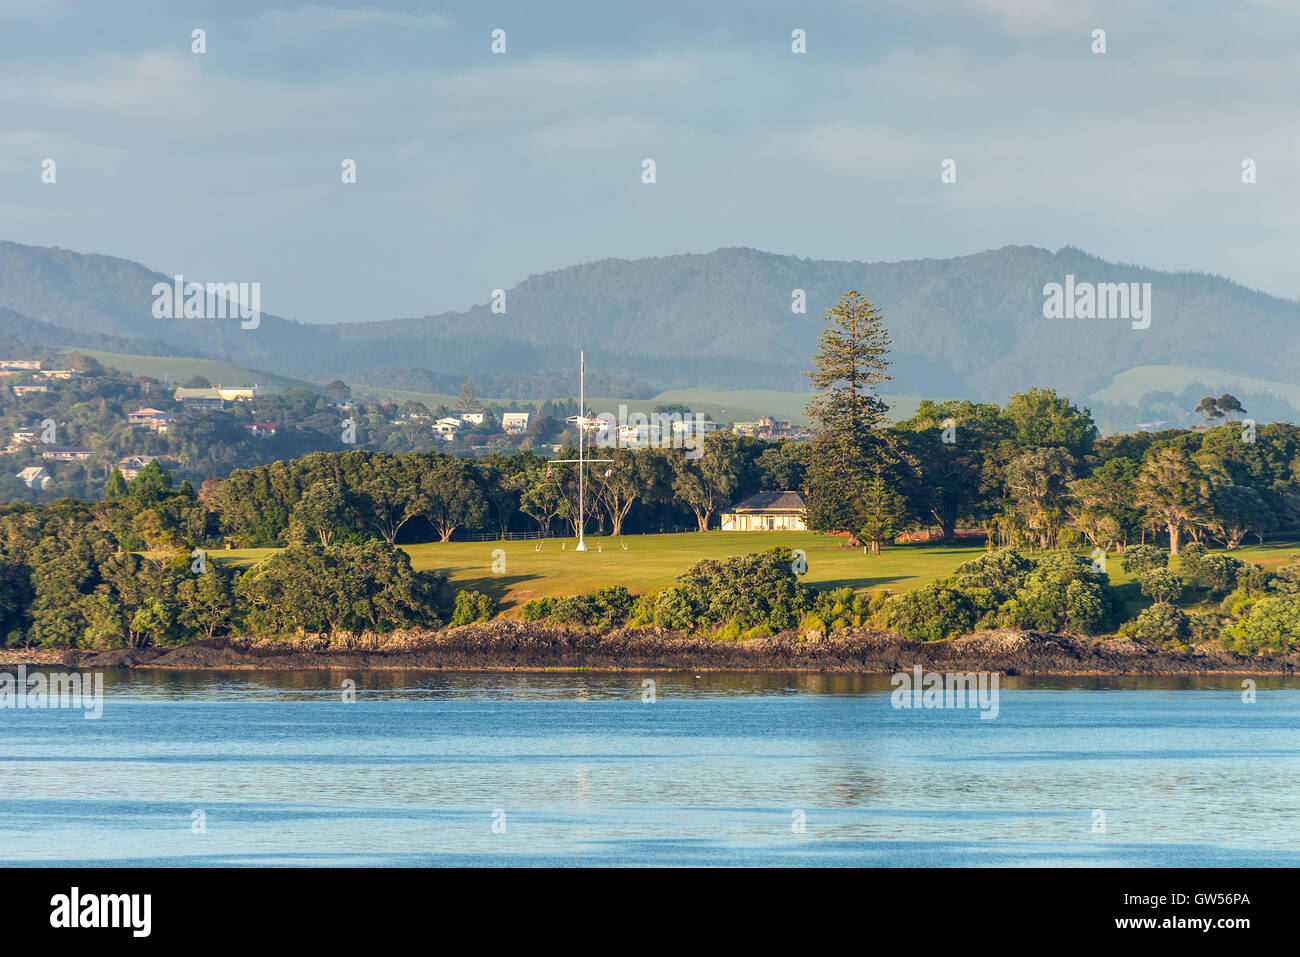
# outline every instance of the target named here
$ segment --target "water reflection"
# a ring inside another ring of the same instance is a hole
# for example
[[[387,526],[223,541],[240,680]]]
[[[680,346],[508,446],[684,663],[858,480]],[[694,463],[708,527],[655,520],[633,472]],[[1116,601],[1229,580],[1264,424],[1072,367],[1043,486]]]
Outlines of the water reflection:
[[[462,672],[406,670],[305,670],[301,671],[201,670],[195,671],[142,669],[104,671],[105,692],[115,696],[143,700],[342,700],[345,679],[354,682],[360,700],[425,698],[600,701],[640,698],[643,678],[654,678],[657,696],[700,698],[803,695],[851,696],[891,692],[890,675],[848,673],[639,671],[619,672],[563,671],[523,672]],[[999,686],[1005,691],[1241,691],[1244,676],[1235,675],[1129,676],[1002,676]],[[1300,676],[1250,676],[1258,690],[1300,688]]]

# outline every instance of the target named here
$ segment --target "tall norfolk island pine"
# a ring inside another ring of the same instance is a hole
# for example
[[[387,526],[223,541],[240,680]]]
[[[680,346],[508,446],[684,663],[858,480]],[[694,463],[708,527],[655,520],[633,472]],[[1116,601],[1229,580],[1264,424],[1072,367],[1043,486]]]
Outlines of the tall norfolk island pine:
[[[889,450],[883,431],[887,407],[877,393],[878,386],[890,378],[886,371],[890,341],[879,310],[855,291],[847,291],[827,313],[810,377],[815,393],[806,412],[817,424],[817,434],[813,442],[806,478],[806,522],[811,529],[858,531],[863,525],[863,504],[877,465],[897,459]]]

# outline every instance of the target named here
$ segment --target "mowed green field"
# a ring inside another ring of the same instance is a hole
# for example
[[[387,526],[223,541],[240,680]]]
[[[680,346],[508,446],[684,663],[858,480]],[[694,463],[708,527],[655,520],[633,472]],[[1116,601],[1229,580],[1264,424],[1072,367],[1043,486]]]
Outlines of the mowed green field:
[[[589,552],[575,552],[576,539],[432,543],[401,546],[410,554],[415,569],[442,571],[455,588],[473,588],[494,596],[508,614],[516,613],[521,602],[539,596],[583,594],[609,585],[621,585],[638,594],[665,586],[698,561],[742,555],[779,545],[805,551],[808,569],[804,580],[820,588],[846,587],[906,591],[950,574],[960,564],[985,554],[984,544],[949,546],[921,544],[893,545],[878,556],[864,555],[861,548],[844,548],[843,538],[812,532],[714,532],[587,538]],[[1300,542],[1289,540],[1239,548],[1232,555],[1272,570],[1300,552]],[[274,549],[239,549],[209,553],[215,560],[248,566],[272,553]],[[1119,555],[1111,555],[1106,566],[1112,585],[1130,585]],[[1121,600],[1138,606],[1142,601],[1134,586],[1121,591]],[[497,549],[504,551],[504,570],[497,574],[493,569]]]
[[[948,574],[960,564],[984,553],[984,545],[964,546],[902,545],[887,549],[879,556],[866,556],[860,548],[844,548],[840,537],[810,532],[715,532],[587,538],[589,552],[575,552],[576,539],[431,543],[404,546],[415,568],[443,571],[456,588],[475,588],[493,596],[508,610],[535,596],[584,594],[606,586],[621,585],[638,594],[665,586],[698,561],[742,555],[780,545],[806,552],[808,582],[822,588],[843,586],[907,590]],[[209,553],[215,560],[251,564],[271,553],[272,549],[242,549]],[[504,550],[505,570],[499,574],[493,572],[494,551]]]

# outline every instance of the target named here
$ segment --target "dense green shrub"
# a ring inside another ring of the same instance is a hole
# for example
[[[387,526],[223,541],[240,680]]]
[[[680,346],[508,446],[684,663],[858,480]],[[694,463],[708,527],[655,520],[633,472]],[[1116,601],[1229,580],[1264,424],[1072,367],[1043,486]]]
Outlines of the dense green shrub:
[[[1189,642],[1193,644],[1202,644],[1221,639],[1223,630],[1223,623],[1219,616],[1212,614],[1197,614],[1189,616]]]
[[[1252,593],[1263,592],[1277,581],[1277,576],[1273,573],[1254,563],[1245,563],[1244,571],[1240,569],[1237,580],[1237,587]]]
[[[1107,575],[1093,571],[1090,561],[1069,553],[1051,553],[1034,561],[1008,549],[959,566],[952,576],[884,601],[873,620],[913,640],[941,640],[980,628],[1001,627],[1057,631],[1067,630],[1094,634],[1110,621],[1111,609]]]
[[[742,634],[740,627],[735,621],[728,621],[714,632],[711,637],[715,640],[724,641],[735,641],[740,639]]]
[[[415,626],[435,626],[440,623],[434,608],[443,578],[430,572],[413,572],[407,552],[381,541],[372,540],[356,545],[292,545],[256,565],[242,576],[237,587],[238,596],[248,604],[248,625],[255,633],[275,635],[300,631],[315,633],[378,631]]]
[[[1233,649],[1242,653],[1255,654],[1264,651],[1290,651],[1300,640],[1300,596],[1265,596],[1256,601],[1250,609],[1249,614],[1231,627],[1229,633],[1234,640],[1232,644]]]
[[[1183,580],[1177,575],[1165,568],[1151,568],[1137,575],[1137,582],[1142,593],[1157,603],[1171,603],[1176,601],[1181,597],[1183,590]]]
[[[461,589],[456,595],[451,622],[453,626],[467,625],[476,622],[489,620],[495,615],[497,608],[497,603],[494,599],[487,595],[472,589]]]
[[[974,610],[964,594],[946,585],[935,582],[891,598],[882,605],[877,619],[882,626],[896,631],[905,638],[915,641],[937,641],[964,634],[973,629],[977,617]]]
[[[1280,592],[1287,594],[1300,594],[1300,555],[1284,563],[1277,571],[1273,586]]]
[[[1202,543],[1193,542],[1182,547],[1178,556],[1183,578],[1189,581],[1195,581],[1199,572],[1199,565],[1209,553],[1208,547]]]
[[[677,584],[658,595],[655,608],[655,623],[661,627],[678,629],[711,628],[733,621],[744,631],[765,622],[775,631],[793,628],[805,612],[812,608],[817,596],[815,589],[801,582],[793,569],[794,555],[788,547],[777,547],[762,552],[721,560],[706,560],[698,563],[679,577]]]
[[[814,613],[807,613],[802,619],[799,624],[798,628],[801,634],[818,633],[824,636],[827,632],[827,626],[823,619]]]
[[[1056,553],[1042,557],[1017,590],[1014,597],[1003,603],[997,614],[997,623],[1003,627],[1095,634],[1104,629],[1110,620],[1111,606],[1107,575],[1095,572],[1090,561],[1070,553]]]
[[[540,598],[532,599],[525,601],[521,608],[521,619],[528,621],[538,621],[546,619],[550,614],[555,602],[555,597],[545,596]]]
[[[1220,554],[1211,554],[1198,561],[1194,583],[1206,589],[1213,597],[1221,597],[1233,591],[1238,585],[1239,580],[1249,572],[1249,565],[1234,557]]]
[[[681,587],[670,587],[660,592],[656,599],[653,615],[654,624],[661,628],[676,630],[687,630],[694,626],[695,620],[695,612]]]
[[[1129,576],[1135,578],[1139,575],[1154,568],[1163,568],[1168,566],[1169,556],[1163,549],[1155,546],[1138,544],[1127,547],[1122,556],[1122,563],[1125,573]]]
[[[869,614],[869,600],[863,596],[858,595],[851,587],[837,589],[818,593],[814,602],[813,614],[824,623],[822,631],[833,631],[852,626],[861,626]]]
[[[965,591],[984,589],[990,592],[998,604],[1012,597],[1035,566],[1035,562],[1012,549],[1001,549],[960,565],[955,570],[950,580],[953,586]]]
[[[1191,634],[1189,618],[1184,612],[1170,604],[1162,602],[1158,602],[1141,612],[1126,630],[1133,637],[1141,641],[1154,643],[1185,642]]]

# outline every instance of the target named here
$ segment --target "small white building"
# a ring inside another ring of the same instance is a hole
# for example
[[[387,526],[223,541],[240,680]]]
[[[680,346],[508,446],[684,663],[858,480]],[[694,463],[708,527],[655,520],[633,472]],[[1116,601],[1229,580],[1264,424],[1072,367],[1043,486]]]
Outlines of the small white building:
[[[23,469],[15,476],[30,489],[39,490],[44,490],[52,480],[52,476],[44,467],[32,466]]]
[[[617,445],[622,448],[641,448],[658,446],[662,444],[662,430],[661,425],[657,424],[622,424],[617,427]]]
[[[42,458],[48,460],[69,462],[86,460],[92,455],[92,448],[81,446],[69,446],[47,445],[42,448]]]
[[[530,421],[530,412],[504,412],[501,417],[502,430],[507,433],[518,434],[526,432]]]
[[[711,420],[696,420],[693,418],[684,420],[674,420],[670,423],[673,436],[697,435],[701,436],[718,430],[719,424]]]
[[[128,414],[128,421],[131,425],[145,428],[159,434],[166,434],[175,417],[167,412],[149,407],[144,407]]]
[[[444,439],[450,441],[461,428],[465,427],[465,423],[461,420],[453,416],[449,416],[439,419],[433,426],[433,430]]]
[[[260,386],[226,387],[219,385],[215,389],[224,401],[252,401],[261,393]]]
[[[175,390],[174,399],[182,403],[183,407],[190,409],[206,409],[219,410],[224,408],[224,398],[219,390],[212,388],[192,388],[180,387]]]
[[[806,530],[804,501],[798,491],[761,491],[723,512],[721,516],[721,530],[726,531],[777,531]]]
[[[169,455],[154,455],[142,454],[125,456],[118,460],[116,467],[126,480],[130,481],[136,478],[142,470],[152,462],[157,461],[162,468],[178,463],[176,459]]]

